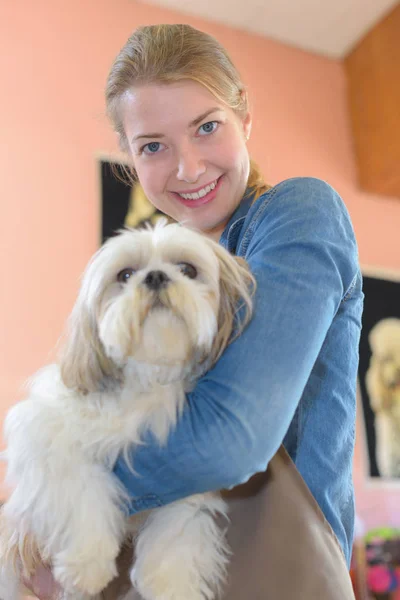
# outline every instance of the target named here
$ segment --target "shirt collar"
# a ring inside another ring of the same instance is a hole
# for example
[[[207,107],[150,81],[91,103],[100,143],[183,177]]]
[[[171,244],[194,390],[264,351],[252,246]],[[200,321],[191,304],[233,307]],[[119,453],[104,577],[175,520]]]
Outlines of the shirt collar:
[[[235,255],[237,245],[244,221],[245,221],[247,214],[253,202],[253,194],[248,191],[245,194],[237,208],[232,215],[225,228],[220,238],[219,243],[231,253]]]

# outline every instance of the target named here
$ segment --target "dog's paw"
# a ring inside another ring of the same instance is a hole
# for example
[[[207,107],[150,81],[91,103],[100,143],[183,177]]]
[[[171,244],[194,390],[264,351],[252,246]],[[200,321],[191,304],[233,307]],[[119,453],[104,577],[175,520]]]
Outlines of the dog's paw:
[[[55,578],[66,591],[70,594],[71,598],[81,598],[80,593],[82,596],[82,600],[86,600],[86,594],[90,597],[100,593],[117,574],[117,569],[115,560],[103,560],[99,557],[95,558],[85,559],[78,557],[74,560],[55,560],[53,570],[53,574]]]

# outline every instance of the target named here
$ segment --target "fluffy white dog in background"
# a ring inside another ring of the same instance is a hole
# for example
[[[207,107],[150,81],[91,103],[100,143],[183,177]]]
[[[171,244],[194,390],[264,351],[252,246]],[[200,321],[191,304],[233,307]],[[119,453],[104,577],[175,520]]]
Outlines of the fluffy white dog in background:
[[[384,477],[400,477],[400,318],[388,318],[380,321],[371,329],[369,340],[372,353],[369,368],[366,375],[366,385],[370,400],[371,407],[375,414],[376,452],[376,456],[380,475]]]
[[[5,427],[8,468],[7,479],[13,490],[1,513],[0,550],[0,597],[4,600],[15,600],[20,597],[18,581],[21,573],[30,575],[39,561],[49,563],[68,600],[84,600],[96,597],[116,575],[116,558],[130,527],[123,510],[124,493],[111,471],[118,455],[139,443],[144,430],[151,430],[162,445],[184,407],[185,395],[198,377],[213,365],[232,338],[241,331],[251,317],[254,280],[245,262],[232,256],[217,244],[199,234],[178,225],[161,224],[150,230],[128,230],[111,239],[94,255],[85,272],[80,292],[71,316],[64,350],[59,363],[45,367],[33,377],[28,399],[15,405],[8,413]],[[138,518],[135,561],[131,574],[132,583],[145,600],[212,600],[223,581],[228,555],[224,533],[215,521],[215,514],[226,514],[226,505],[218,493],[205,493],[150,511],[145,521]],[[240,324],[237,320],[238,306],[242,307]]]

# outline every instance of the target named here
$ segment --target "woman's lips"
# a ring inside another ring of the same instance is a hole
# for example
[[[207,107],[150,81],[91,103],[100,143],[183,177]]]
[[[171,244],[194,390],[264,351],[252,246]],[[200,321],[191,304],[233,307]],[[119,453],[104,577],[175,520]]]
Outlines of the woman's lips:
[[[203,205],[208,203],[214,200],[223,180],[223,176],[220,176],[217,180],[216,186],[209,192],[203,196],[197,199],[186,199],[182,197],[179,193],[175,192],[171,192],[177,200],[185,206],[191,208],[196,208]],[[198,188],[198,190],[204,189],[208,185]],[[192,191],[186,193],[195,193],[196,193],[196,189]]]

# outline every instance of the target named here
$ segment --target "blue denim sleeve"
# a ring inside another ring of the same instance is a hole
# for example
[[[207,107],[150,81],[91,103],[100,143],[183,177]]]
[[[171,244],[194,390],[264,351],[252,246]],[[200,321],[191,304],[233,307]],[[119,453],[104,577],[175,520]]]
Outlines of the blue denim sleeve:
[[[130,513],[163,505],[196,493],[232,487],[248,480],[254,473],[264,470],[284,438],[333,318],[358,270],[357,248],[348,214],[341,199],[330,186],[319,180],[305,178],[285,181],[263,197],[251,208],[253,216],[239,248],[245,256],[257,280],[254,317],[242,335],[229,346],[213,369],[201,378],[193,392],[187,395],[187,407],[164,447],[160,448],[149,433],[145,439],[145,445],[136,450],[133,460],[134,474],[120,457],[113,472],[126,488],[132,500]]]

